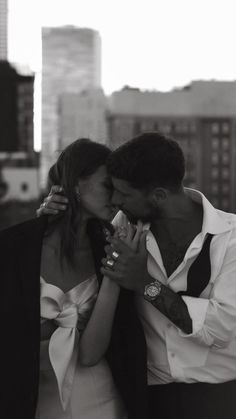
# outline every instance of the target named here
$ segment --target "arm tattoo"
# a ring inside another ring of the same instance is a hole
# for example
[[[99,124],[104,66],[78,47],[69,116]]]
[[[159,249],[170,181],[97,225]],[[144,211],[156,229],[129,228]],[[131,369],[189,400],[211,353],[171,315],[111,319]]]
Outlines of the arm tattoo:
[[[162,284],[161,292],[157,298],[150,303],[170,320],[186,334],[192,333],[192,320],[189,314],[187,306],[182,298],[176,293],[167,287]]]

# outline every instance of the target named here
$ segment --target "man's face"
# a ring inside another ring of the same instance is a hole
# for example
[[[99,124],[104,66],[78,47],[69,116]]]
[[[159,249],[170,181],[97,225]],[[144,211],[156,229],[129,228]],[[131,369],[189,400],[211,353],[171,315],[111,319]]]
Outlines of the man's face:
[[[112,182],[114,189],[112,197],[112,205],[113,205],[123,211],[128,218],[132,223],[136,223],[139,220],[146,222],[150,222],[155,219],[159,217],[159,212],[157,208],[155,208],[151,201],[151,192],[144,191],[131,187],[129,183],[123,180],[112,177]]]

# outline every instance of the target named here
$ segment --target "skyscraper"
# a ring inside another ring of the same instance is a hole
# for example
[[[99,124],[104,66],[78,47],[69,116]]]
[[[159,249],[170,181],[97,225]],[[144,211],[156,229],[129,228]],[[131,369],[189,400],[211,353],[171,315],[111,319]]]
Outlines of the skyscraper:
[[[7,35],[8,17],[8,1],[6,0],[0,0],[0,60],[7,60]]]
[[[57,152],[60,146],[59,129],[59,114],[58,109],[60,101],[60,96],[65,93],[79,93],[85,89],[90,88],[99,88],[101,85],[101,48],[100,37],[97,31],[85,28],[77,28],[73,26],[63,26],[65,27],[47,28],[43,28],[42,33],[42,125],[41,182],[44,187],[48,170],[57,156]]]

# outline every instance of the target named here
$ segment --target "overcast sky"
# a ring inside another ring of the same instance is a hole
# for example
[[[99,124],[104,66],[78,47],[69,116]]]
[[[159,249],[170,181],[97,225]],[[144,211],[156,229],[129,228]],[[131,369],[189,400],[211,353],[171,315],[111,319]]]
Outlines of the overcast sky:
[[[99,30],[102,40],[102,83],[105,93],[110,93],[126,84],[146,89],[168,90],[176,86],[181,86],[187,84],[194,79],[213,79],[236,80],[236,61],[235,54],[236,32],[236,0],[230,0],[9,0],[9,56],[10,60],[29,64],[33,70],[40,71],[40,42],[41,26],[51,26],[73,24],[79,27],[89,27]]]

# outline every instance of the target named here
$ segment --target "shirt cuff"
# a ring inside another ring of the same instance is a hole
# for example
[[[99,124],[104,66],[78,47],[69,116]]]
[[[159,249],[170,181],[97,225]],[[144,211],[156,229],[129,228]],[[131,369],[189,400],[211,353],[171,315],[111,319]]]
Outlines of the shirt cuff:
[[[193,337],[198,335],[200,330],[203,328],[209,303],[209,299],[198,298],[186,296],[182,296],[183,299],[187,306],[189,314],[192,320],[192,333],[188,334],[184,333],[180,329],[179,332],[182,337]]]

